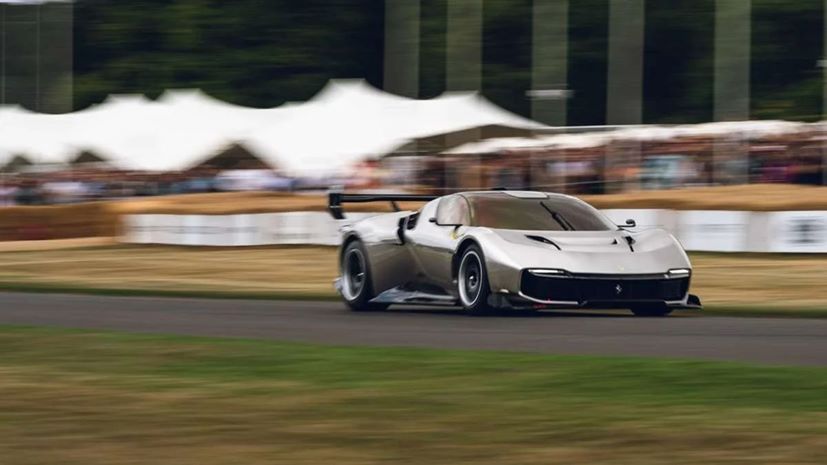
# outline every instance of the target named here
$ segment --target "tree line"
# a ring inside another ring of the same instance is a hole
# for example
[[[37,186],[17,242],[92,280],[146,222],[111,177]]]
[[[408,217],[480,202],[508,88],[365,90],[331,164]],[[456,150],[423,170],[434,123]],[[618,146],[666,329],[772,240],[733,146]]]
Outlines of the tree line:
[[[109,93],[143,93],[154,97],[167,88],[197,87],[218,98],[241,105],[266,108],[311,97],[330,78],[363,78],[382,88],[385,0],[175,0],[78,0],[74,12],[74,107],[81,108],[100,101]],[[822,118],[823,70],[817,66],[824,52],[824,0],[753,0],[751,56],[751,117],[810,120]],[[646,2],[644,69],[644,122],[651,123],[699,122],[712,120],[715,0],[650,0]],[[531,88],[532,0],[484,0],[482,94],[505,108],[528,116],[531,104],[525,92]],[[569,102],[569,125],[601,124],[605,123],[609,0],[571,0],[569,10],[569,88],[574,92]],[[421,0],[420,97],[434,97],[445,90],[446,0]]]

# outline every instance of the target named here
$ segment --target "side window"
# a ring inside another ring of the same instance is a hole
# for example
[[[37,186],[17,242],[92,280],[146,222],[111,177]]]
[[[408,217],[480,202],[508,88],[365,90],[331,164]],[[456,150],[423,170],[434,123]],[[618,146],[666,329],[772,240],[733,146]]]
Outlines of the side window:
[[[467,200],[463,197],[459,195],[451,195],[440,200],[437,210],[437,223],[441,225],[468,225],[470,222],[470,209]]]

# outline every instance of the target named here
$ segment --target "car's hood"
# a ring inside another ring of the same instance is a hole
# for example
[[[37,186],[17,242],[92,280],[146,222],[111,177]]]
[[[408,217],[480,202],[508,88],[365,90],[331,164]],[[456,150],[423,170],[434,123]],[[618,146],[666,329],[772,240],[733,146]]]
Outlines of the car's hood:
[[[491,240],[484,241],[493,246],[485,252],[489,258],[515,269],[532,268],[559,268],[575,273],[661,273],[670,269],[690,266],[688,259],[677,241],[664,230],[650,230],[634,233],[625,230],[603,231],[568,231],[560,232],[538,231],[496,230],[492,229],[486,234]]]
[[[624,231],[605,231],[563,232],[496,230],[496,233],[508,241],[528,245],[550,245],[564,251],[575,252],[625,253],[630,251],[630,242],[631,234]]]

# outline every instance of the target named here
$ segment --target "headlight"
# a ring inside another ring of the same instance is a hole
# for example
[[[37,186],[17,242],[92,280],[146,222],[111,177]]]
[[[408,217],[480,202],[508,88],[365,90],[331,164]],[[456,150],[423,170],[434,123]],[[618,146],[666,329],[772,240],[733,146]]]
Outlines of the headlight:
[[[546,276],[560,276],[568,274],[566,271],[559,269],[529,269],[528,272],[535,275]]]
[[[678,269],[672,269],[667,272],[667,276],[670,278],[681,278],[690,276],[692,270],[684,268],[680,268]]]

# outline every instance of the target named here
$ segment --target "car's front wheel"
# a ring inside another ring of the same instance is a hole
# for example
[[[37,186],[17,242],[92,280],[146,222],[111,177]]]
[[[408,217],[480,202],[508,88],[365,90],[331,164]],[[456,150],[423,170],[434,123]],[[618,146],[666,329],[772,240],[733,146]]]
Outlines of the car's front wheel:
[[[460,298],[460,302],[466,312],[471,315],[482,315],[490,313],[491,309],[488,304],[488,299],[490,295],[490,290],[485,262],[481,251],[478,246],[472,245],[463,251],[460,261],[457,277],[458,293]]]
[[[355,240],[348,244],[342,254],[340,266],[341,270],[341,292],[347,306],[354,311],[373,311],[386,309],[387,305],[373,303],[369,301],[374,297],[371,284],[370,268],[363,242]]]

